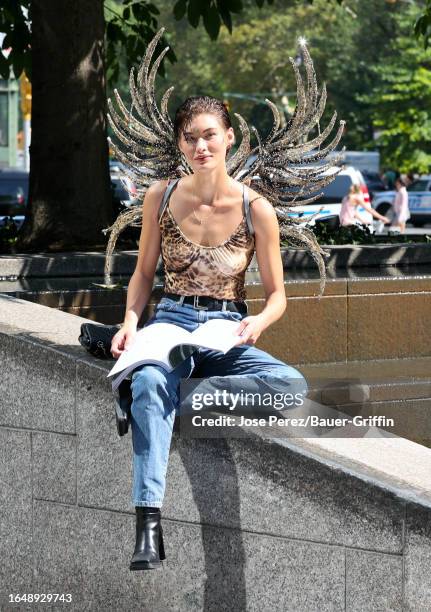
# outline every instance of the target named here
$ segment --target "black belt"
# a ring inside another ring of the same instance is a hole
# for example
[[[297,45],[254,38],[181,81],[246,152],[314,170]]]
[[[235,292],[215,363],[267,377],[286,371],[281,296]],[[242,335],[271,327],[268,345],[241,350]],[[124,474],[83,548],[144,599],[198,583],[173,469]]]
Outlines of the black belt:
[[[218,299],[211,296],[191,295],[184,296],[184,295],[169,293],[164,293],[163,296],[178,302],[182,301],[183,304],[189,304],[198,309],[209,310],[223,310],[223,306],[225,303],[225,310],[247,314],[248,312],[248,308],[245,301],[238,301]]]

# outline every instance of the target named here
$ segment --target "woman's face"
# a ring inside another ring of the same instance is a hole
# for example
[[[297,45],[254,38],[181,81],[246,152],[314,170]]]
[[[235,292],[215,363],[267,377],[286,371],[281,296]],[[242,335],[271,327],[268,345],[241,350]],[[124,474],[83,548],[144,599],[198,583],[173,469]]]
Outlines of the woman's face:
[[[195,173],[211,169],[225,162],[227,149],[234,143],[234,131],[231,127],[226,130],[219,119],[217,115],[209,113],[201,113],[194,116],[191,122],[187,125],[183,127],[178,145]]]

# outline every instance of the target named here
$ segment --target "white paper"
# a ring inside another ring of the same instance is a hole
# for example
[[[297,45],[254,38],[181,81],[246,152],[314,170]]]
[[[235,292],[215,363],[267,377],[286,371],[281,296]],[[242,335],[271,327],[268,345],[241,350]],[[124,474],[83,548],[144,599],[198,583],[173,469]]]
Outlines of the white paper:
[[[138,331],[134,341],[130,348],[122,353],[107,376],[111,377],[139,362],[156,362],[165,365],[167,370],[171,369],[169,361],[169,352],[175,346],[182,344],[194,345],[219,351],[225,353],[239,341],[239,336],[234,334],[241,322],[218,319],[213,319],[202,324],[194,331],[190,332],[174,324],[168,323],[154,323]]]

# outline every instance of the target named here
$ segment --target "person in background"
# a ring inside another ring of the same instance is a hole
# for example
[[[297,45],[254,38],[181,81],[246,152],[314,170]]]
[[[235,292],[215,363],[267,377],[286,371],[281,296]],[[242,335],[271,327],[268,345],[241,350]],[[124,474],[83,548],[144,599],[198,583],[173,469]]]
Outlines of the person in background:
[[[384,173],[386,179],[386,183],[389,190],[395,189],[394,188],[396,179],[399,175],[398,173],[391,169],[387,169]]]
[[[385,189],[389,189],[388,184],[388,182],[386,174],[384,171],[382,171],[379,173],[379,177],[383,184]]]
[[[369,221],[359,213],[357,209],[360,205],[375,218],[384,223],[389,223],[390,219],[382,215],[372,208],[372,207],[365,203],[359,185],[355,184],[352,184],[348,194],[343,199],[339,217],[341,226],[346,226],[355,225],[355,220],[359,220],[363,224],[368,225]]]
[[[409,171],[411,172],[408,172],[405,178],[405,182],[406,186],[407,187],[413,183],[416,179],[415,174],[413,171]]]
[[[394,216],[389,230],[392,231],[394,230],[403,233],[405,232],[406,222],[410,217],[408,195],[405,183],[399,176],[395,182],[396,195],[392,205]]]

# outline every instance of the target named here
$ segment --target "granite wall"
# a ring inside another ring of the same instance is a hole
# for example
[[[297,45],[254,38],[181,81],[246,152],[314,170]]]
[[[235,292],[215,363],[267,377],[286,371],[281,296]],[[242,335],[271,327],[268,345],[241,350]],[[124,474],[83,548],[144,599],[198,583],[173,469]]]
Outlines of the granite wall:
[[[135,517],[131,499],[131,434],[119,439],[116,431],[113,400],[106,374],[110,365],[86,356],[74,339],[82,319],[27,302],[28,306],[68,318],[70,340],[50,341],[42,331],[30,332],[0,323],[0,355],[3,366],[0,387],[0,492],[1,500],[0,547],[1,611],[45,609],[139,611],[284,611],[301,612],[401,610],[424,612],[431,609],[431,508],[413,503],[376,485],[287,448],[282,442],[256,438],[183,440],[176,432],[173,438],[163,516],[167,560],[159,571],[130,573],[129,564],[134,544]],[[73,603],[39,604],[9,603],[9,593],[71,593]],[[40,322],[45,314],[37,309]]]

